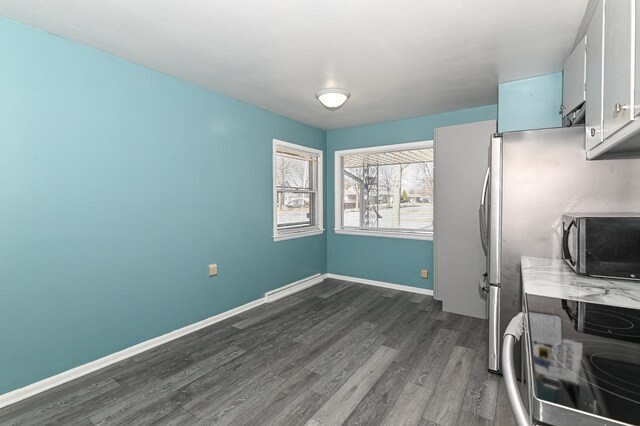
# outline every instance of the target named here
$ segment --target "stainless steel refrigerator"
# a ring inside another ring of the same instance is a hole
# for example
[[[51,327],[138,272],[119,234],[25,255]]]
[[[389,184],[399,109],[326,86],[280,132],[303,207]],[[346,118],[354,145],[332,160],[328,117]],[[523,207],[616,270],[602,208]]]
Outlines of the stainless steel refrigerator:
[[[481,198],[480,217],[481,236],[486,249],[489,298],[489,371],[500,372],[500,355],[502,335],[509,321],[520,311],[522,305],[520,263],[521,256],[532,256],[561,259],[562,214],[566,212],[640,212],[640,159],[586,160],[584,127],[575,127],[497,134],[492,137],[489,152],[489,165]],[[520,353],[515,353],[516,371],[519,372]]]

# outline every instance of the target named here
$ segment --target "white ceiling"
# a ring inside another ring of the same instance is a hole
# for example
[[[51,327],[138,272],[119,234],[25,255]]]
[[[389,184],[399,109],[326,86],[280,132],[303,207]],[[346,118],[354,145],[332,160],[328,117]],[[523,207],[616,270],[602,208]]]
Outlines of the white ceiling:
[[[268,110],[323,129],[332,129],[497,103],[497,83],[559,71],[571,49],[588,0],[206,0],[0,0],[1,15],[247,102]],[[315,91],[327,87],[344,87],[353,94],[343,108],[335,112],[326,111],[315,98]]]

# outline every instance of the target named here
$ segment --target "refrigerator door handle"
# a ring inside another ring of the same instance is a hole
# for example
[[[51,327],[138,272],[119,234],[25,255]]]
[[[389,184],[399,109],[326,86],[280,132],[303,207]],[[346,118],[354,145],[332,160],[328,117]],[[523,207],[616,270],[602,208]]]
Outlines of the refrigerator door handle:
[[[487,168],[482,191],[481,201],[479,209],[479,214],[480,234],[482,246],[485,256],[488,255],[488,247],[487,224],[487,213],[486,198],[488,189],[490,174],[490,168]]]
[[[490,167],[488,167],[485,176],[482,193],[481,200],[481,206],[485,206],[486,202],[486,197],[488,188],[490,173]]]

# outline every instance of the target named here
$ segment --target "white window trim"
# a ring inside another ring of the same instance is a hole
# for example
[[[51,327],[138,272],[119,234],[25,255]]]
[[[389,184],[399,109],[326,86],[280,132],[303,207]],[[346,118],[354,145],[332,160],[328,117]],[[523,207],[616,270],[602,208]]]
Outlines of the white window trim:
[[[316,149],[276,139],[273,139],[272,156],[272,185],[273,197],[272,201],[273,205],[273,238],[275,242],[323,234],[324,230],[323,225],[323,152]],[[297,150],[311,154],[318,157],[317,166],[317,174],[316,221],[316,225],[298,230],[279,231],[277,227],[277,183],[275,171],[276,171],[277,152],[277,147],[283,147]]]
[[[334,166],[334,207],[335,205],[334,217],[335,225],[334,230],[335,234],[395,238],[433,241],[433,231],[422,232],[410,230],[404,231],[398,229],[384,230],[371,230],[348,228],[342,227],[342,215],[344,198],[343,195],[343,182],[342,157],[346,155],[366,152],[370,153],[377,152],[402,151],[416,149],[425,149],[434,147],[433,140],[412,142],[353,149],[335,151]]]

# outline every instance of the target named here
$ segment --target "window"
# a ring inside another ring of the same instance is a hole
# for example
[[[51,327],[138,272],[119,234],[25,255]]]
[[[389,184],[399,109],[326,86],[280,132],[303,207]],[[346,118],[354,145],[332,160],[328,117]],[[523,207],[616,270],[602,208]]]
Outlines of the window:
[[[379,147],[339,151],[335,151],[335,201],[336,233],[419,239],[433,239],[433,179],[434,173],[432,140]]]
[[[277,140],[273,140],[274,200],[274,240],[276,241],[312,235],[318,235],[323,233],[322,206],[322,151],[317,150]]]

